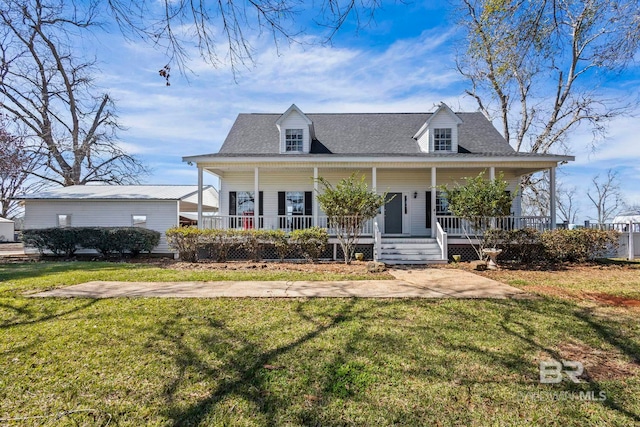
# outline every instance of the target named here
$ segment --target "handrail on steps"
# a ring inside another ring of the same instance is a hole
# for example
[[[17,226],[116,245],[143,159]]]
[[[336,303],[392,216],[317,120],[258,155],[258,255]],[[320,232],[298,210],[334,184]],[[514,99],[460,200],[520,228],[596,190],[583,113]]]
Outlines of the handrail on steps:
[[[373,232],[374,240],[374,246],[373,257],[376,262],[379,260],[381,251],[381,232],[380,232],[378,224],[377,219],[374,219],[373,224],[374,234]]]
[[[436,227],[437,231],[436,236],[437,242],[441,250],[442,260],[448,260],[448,254],[447,233],[443,229],[439,221],[436,221]]]

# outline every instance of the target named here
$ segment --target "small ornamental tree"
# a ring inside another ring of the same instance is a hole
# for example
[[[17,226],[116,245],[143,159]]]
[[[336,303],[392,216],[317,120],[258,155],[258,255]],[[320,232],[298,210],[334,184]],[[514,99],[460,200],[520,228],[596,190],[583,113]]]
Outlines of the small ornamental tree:
[[[508,183],[503,178],[502,172],[495,180],[486,180],[483,171],[477,177],[464,177],[466,182],[464,185],[456,184],[451,190],[445,186],[441,188],[448,202],[449,212],[463,220],[462,227],[466,237],[472,242],[472,237],[479,241],[478,246],[471,244],[477,254],[479,259],[483,259],[484,235],[485,231],[495,227],[495,218],[509,216],[513,197],[507,190]]]
[[[329,228],[336,234],[343,251],[346,265],[351,262],[364,224],[377,215],[379,210],[386,202],[387,193],[381,194],[369,190],[364,176],[359,177],[357,171],[348,178],[340,180],[335,187],[322,177],[318,178],[317,182],[323,187],[321,192],[318,192],[317,197],[320,206],[327,216],[329,221]]]

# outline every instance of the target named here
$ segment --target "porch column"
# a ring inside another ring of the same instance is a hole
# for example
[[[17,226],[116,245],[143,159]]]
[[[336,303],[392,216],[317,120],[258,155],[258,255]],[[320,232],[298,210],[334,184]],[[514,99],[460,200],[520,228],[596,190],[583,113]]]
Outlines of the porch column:
[[[377,188],[377,167],[372,167],[372,191],[375,192],[376,192]]]
[[[628,260],[632,261],[633,260],[635,259],[634,236],[634,225],[633,220],[629,220],[628,227],[628,232],[629,230],[628,237]]]
[[[255,166],[254,173],[254,228],[257,229],[259,228],[259,210],[260,202],[259,197],[260,199],[259,186],[259,168]]]
[[[550,185],[549,189],[550,193],[550,208],[551,224],[550,222],[551,229],[556,229],[556,169],[557,168],[553,167],[549,169],[549,181]]]
[[[493,167],[490,167],[489,172],[490,181],[492,182],[495,181],[495,167],[491,166]]]
[[[203,210],[203,168],[200,166],[198,166],[198,175],[197,198],[197,213],[198,229],[204,229],[202,210]]]
[[[436,168],[432,166],[431,171],[431,237],[434,238],[436,237],[436,225],[437,221],[436,214],[436,203],[437,199],[436,194],[437,187],[436,172]]]
[[[318,168],[314,166],[313,173],[313,178],[314,182],[313,185],[313,225],[317,227],[319,224],[318,219],[319,221],[319,204],[316,197],[318,193]]]

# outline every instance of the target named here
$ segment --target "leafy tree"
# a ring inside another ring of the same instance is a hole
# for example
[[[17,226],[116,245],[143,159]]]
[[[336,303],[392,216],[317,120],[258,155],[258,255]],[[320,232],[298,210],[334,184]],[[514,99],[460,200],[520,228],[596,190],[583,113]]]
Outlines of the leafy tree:
[[[482,171],[477,177],[465,177],[465,185],[456,184],[453,188],[441,187],[448,202],[448,209],[454,215],[462,219],[463,230],[477,254],[479,259],[483,258],[484,239],[482,237],[488,229],[495,228],[494,223],[497,217],[509,216],[513,197],[507,190],[508,183],[503,178],[502,172],[493,180],[486,180]],[[477,246],[473,244],[473,237],[479,242]]]
[[[606,87],[611,76],[624,70],[638,52],[640,4],[637,0],[461,0],[459,24],[466,37],[457,62],[459,71],[469,81],[471,88],[466,92],[475,99],[482,111],[501,125],[503,135],[517,151],[539,153],[564,150],[568,136],[579,126],[590,128],[597,139],[605,136],[609,120],[634,111],[638,99],[612,97]],[[536,188],[538,178],[529,176],[522,181],[523,199],[536,201],[548,188]]]
[[[349,264],[353,257],[364,224],[378,214],[380,208],[387,202],[386,198],[387,194],[378,194],[368,189],[364,176],[359,177],[357,171],[349,177],[341,180],[334,186],[324,178],[319,177],[317,181],[323,187],[321,192],[318,192],[317,197],[320,206],[328,218],[330,227],[336,234],[344,254],[345,263]]]
[[[146,169],[137,159],[125,152],[116,140],[116,133],[120,128],[115,116],[113,102],[108,94],[98,92],[92,82],[92,76],[96,72],[95,62],[82,59],[75,53],[74,42],[90,33],[91,29],[97,27],[95,2],[80,3],[51,0],[0,0],[0,106],[8,117],[20,123],[27,131],[26,147],[32,152],[44,154],[44,162],[30,173],[46,181],[66,186],[98,182],[117,184],[137,182]]]

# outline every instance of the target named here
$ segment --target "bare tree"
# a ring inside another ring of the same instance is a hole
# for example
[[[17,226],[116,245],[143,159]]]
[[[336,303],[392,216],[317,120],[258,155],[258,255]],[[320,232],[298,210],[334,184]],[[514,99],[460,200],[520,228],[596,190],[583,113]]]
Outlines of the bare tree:
[[[562,222],[573,224],[577,223],[576,222],[579,209],[577,202],[577,189],[575,186],[567,187],[562,183],[558,183],[556,188],[557,200],[557,211]]]
[[[471,82],[471,89],[466,92],[477,101],[479,108],[489,116],[499,118],[505,138],[519,151],[545,153],[563,143],[570,131],[580,124],[588,124],[597,136],[606,132],[606,122],[612,118],[628,112],[633,105],[606,96],[600,86],[608,77],[607,72],[618,71],[627,65],[633,58],[640,42],[640,4],[635,0],[545,0],[534,2],[519,0],[499,2],[488,0],[462,0],[461,24],[467,35],[465,52],[458,57],[458,70]]]
[[[2,148],[0,151],[0,217],[12,219],[20,213],[19,202],[13,199],[19,194],[35,190],[40,187],[40,183],[30,180],[30,171],[38,166],[41,159],[37,153],[32,153],[25,149],[23,138],[13,135],[7,130],[6,121],[0,116],[0,145]]]
[[[28,132],[25,139],[26,147],[33,153],[43,153],[45,159],[40,168],[31,169],[31,174],[44,180],[66,186],[100,182],[115,184],[137,182],[145,170],[141,163],[122,149],[116,139],[116,132],[120,129],[115,116],[113,103],[108,94],[98,92],[92,82],[92,76],[96,71],[95,62],[82,59],[74,53],[73,41],[95,25],[96,6],[93,2],[83,3],[82,11],[72,2],[40,0],[1,0],[0,6],[0,108],[11,118],[21,123]]]
[[[480,110],[500,123],[504,137],[517,151],[536,153],[563,152],[566,148],[567,137],[578,126],[588,126],[592,131],[595,139],[604,136],[610,120],[633,110],[638,103],[629,97],[622,99],[609,96],[602,86],[612,74],[624,69],[637,53],[640,40],[640,4],[635,0],[544,0],[538,1],[516,0],[505,1],[481,0],[460,0],[459,23],[466,36],[464,46],[457,58],[458,71],[471,83],[468,94],[476,100]],[[526,177],[523,181],[523,195],[527,187],[532,187],[536,178]]]
[[[195,44],[202,59],[214,67],[227,59],[235,73],[238,67],[253,63],[252,37],[254,32],[265,33],[272,38],[276,46],[281,42],[302,42],[305,32],[304,23],[310,20],[312,25],[326,30],[324,41],[328,42],[347,21],[352,20],[357,28],[370,22],[380,4],[380,0],[322,0],[318,2],[302,2],[298,0],[256,0],[244,1],[170,0],[152,1],[108,0],[108,8],[123,33],[138,40],[142,38],[165,50],[170,62],[175,62],[183,70],[190,57],[188,46]],[[169,66],[165,66],[159,73],[168,80]]]
[[[597,213],[597,221],[599,225],[604,224],[607,220],[611,220],[615,214],[624,204],[620,187],[618,173],[609,168],[606,177],[602,178],[598,175],[592,179],[592,189],[586,194],[596,209]]]

